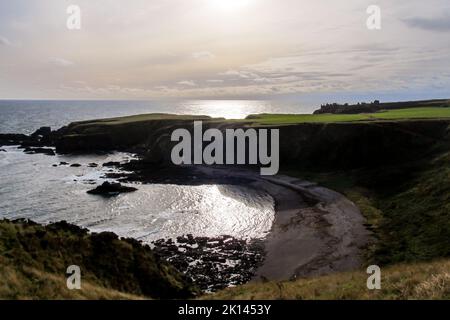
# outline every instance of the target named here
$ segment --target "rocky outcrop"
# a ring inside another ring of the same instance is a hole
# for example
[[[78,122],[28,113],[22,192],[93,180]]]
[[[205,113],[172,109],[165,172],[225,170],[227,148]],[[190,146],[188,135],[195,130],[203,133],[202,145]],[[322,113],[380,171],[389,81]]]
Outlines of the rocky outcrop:
[[[32,147],[26,147],[24,150],[25,153],[30,154],[43,154],[51,156],[55,156],[56,154],[54,150],[50,148],[36,147],[38,148]]]
[[[194,281],[201,290],[208,291],[216,291],[234,285],[239,285],[247,282],[251,280],[256,270],[264,259],[264,248],[261,240],[247,240],[237,239],[230,236],[222,236],[213,238],[201,237],[196,237],[190,235],[178,237],[176,242],[171,239],[163,239],[153,242],[155,254],[165,260],[168,261]]]
[[[53,147],[65,132],[66,128],[64,127],[56,131],[52,131],[50,127],[41,127],[30,135],[20,134],[0,134],[0,146],[5,145],[19,145],[22,149],[29,149],[24,152],[37,153],[42,153],[46,154],[51,152],[50,151],[41,149],[38,148]],[[38,149],[31,149],[36,148]]]
[[[20,145],[25,142],[27,142],[33,140],[31,137],[24,134],[0,134],[0,146],[16,145]]]
[[[107,197],[119,195],[121,193],[128,193],[133,192],[138,190],[136,188],[124,186],[119,183],[115,183],[105,182],[102,185],[92,190],[87,191],[88,194],[107,196]]]

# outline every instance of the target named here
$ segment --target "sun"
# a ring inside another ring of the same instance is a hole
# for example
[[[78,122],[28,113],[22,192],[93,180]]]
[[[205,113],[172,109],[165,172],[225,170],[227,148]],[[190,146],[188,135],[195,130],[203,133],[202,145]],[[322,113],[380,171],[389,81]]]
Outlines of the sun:
[[[246,7],[250,4],[251,0],[207,0],[214,9],[226,12],[232,12],[240,10],[245,8]]]

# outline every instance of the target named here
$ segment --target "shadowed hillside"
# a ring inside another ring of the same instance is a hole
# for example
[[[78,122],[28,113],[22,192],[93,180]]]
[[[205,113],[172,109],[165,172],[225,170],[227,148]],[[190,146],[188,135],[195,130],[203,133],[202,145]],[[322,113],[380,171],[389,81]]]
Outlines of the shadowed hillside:
[[[155,298],[190,298],[196,293],[196,289],[188,282],[186,278],[172,267],[156,258],[149,246],[142,246],[138,241],[130,239],[120,239],[113,233],[90,234],[84,229],[62,222],[44,226],[25,221],[11,222],[3,219],[0,225],[0,298],[5,299],[126,299],[142,297]],[[66,270],[69,265],[78,265],[81,270],[82,290],[68,290],[66,286]]]

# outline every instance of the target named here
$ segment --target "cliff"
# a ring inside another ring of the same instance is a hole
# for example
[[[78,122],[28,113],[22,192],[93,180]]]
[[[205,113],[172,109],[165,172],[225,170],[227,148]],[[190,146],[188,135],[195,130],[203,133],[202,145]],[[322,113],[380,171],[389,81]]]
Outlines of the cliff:
[[[450,119],[431,119],[427,120],[346,122],[326,123],[307,123],[285,124],[275,127],[280,130],[280,159],[282,167],[294,166],[300,168],[343,169],[379,166],[389,164],[398,164],[418,159],[438,150],[449,143],[450,139],[449,129]],[[144,155],[148,162],[162,162],[168,165],[171,148],[174,144],[170,140],[171,133],[177,128],[185,128],[192,131],[193,120],[202,120],[205,128],[217,128],[223,130],[230,128],[275,128],[273,124],[260,124],[256,120],[230,121],[205,117],[162,116],[149,115],[134,117],[76,123],[71,123],[56,144],[57,151],[66,153],[120,150],[132,150]]]

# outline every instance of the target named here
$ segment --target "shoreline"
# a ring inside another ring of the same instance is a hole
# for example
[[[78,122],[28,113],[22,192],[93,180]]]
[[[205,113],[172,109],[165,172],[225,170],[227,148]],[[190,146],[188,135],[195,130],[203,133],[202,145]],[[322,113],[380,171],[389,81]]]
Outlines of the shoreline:
[[[229,182],[242,185],[249,185],[270,194],[276,202],[275,217],[271,230],[263,241],[266,253],[264,261],[256,269],[251,281],[268,280],[286,280],[317,275],[322,275],[340,271],[349,271],[361,266],[361,248],[368,242],[369,233],[364,227],[364,219],[356,206],[343,196],[333,191],[302,180],[280,175],[270,178],[261,176],[250,168],[230,167],[213,167],[197,166],[168,167],[148,166],[144,161],[132,161],[118,167],[132,173],[114,173],[108,176],[122,182],[164,183],[173,182],[177,184],[201,184]],[[41,147],[42,141],[34,141],[34,135],[29,144]],[[48,127],[39,129],[48,135],[52,133]],[[57,138],[59,133],[53,133]],[[21,136],[16,138],[25,139]]]
[[[355,270],[362,265],[362,248],[369,242],[370,234],[364,226],[365,220],[356,205],[342,195],[334,191],[303,180],[281,175],[270,178],[262,177],[257,173],[248,169],[228,168],[198,167],[193,170],[217,179],[229,177],[252,180],[251,185],[266,192],[275,199],[275,218],[271,230],[262,242],[265,248],[265,258],[261,265],[257,268],[252,281],[274,281],[291,280],[296,278],[330,274],[335,272]]]

